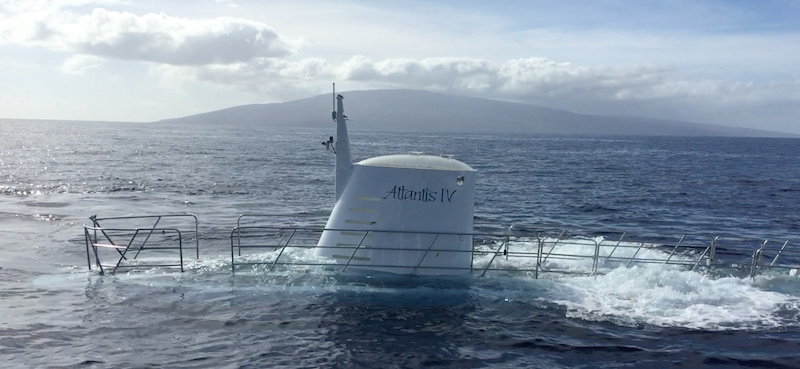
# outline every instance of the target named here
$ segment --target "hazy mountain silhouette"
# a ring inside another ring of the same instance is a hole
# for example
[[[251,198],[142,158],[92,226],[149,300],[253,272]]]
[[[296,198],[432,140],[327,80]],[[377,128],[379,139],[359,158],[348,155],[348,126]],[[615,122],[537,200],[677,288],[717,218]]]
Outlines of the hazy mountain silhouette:
[[[348,126],[352,129],[429,131],[436,132],[483,132],[593,135],[659,135],[789,137],[794,135],[785,133],[698,123],[631,117],[590,115],[531,105],[416,90],[369,90],[342,92],[345,99],[345,114],[352,120]],[[305,127],[331,127],[332,95],[326,94],[309,98],[282,103],[246,105],[179,118],[159,121],[165,123],[216,125],[259,125]]]

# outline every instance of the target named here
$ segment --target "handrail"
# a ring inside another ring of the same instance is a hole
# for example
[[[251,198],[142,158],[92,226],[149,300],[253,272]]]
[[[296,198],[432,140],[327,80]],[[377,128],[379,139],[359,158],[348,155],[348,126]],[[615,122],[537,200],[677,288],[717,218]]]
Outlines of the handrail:
[[[511,231],[514,226],[512,225],[506,229],[505,237],[504,240],[498,248],[497,251],[494,252],[492,257],[481,275],[483,277],[489,269],[491,265],[495,259],[497,255],[504,246],[507,247],[509,240],[510,242],[510,237]]]
[[[620,244],[626,233],[627,232],[623,232],[618,240],[616,244],[612,250],[607,257],[606,260],[609,260]]]
[[[580,274],[593,275],[606,273],[611,268],[629,267],[640,263],[669,265],[695,271],[702,263],[709,268],[702,268],[701,272],[707,273],[712,269],[733,269],[752,278],[770,268],[779,271],[800,269],[800,250],[788,246],[795,239],[787,239],[781,243],[769,243],[769,239],[744,238],[712,236],[709,244],[696,236],[681,235],[677,241],[668,246],[662,238],[633,237],[624,231],[610,243],[602,238],[571,236],[566,229],[543,231],[526,228],[514,233],[515,225],[505,227],[504,231],[491,229],[487,232],[453,232],[413,231],[389,229],[368,229],[328,228],[320,226],[261,225],[243,221],[246,217],[287,218],[282,214],[256,214],[246,213],[239,216],[236,227],[230,231],[231,269],[235,274],[237,266],[264,264],[266,272],[271,272],[279,265],[311,265],[338,266],[341,274],[352,267],[393,268],[414,276],[430,269],[477,271],[484,277],[489,271],[532,272],[536,279],[545,273]],[[146,250],[159,250],[158,243],[177,241],[178,246],[162,248],[178,250],[180,264],[169,265],[183,268],[183,241],[187,234],[195,233],[194,247],[199,258],[200,231],[195,214],[164,214],[159,215],[111,217],[103,218],[91,216],[92,226],[84,225],[85,248],[87,253],[87,266],[91,271],[96,264],[101,273],[112,272],[124,267],[140,267],[125,261],[135,259]],[[469,267],[424,266],[426,258],[434,252],[445,252],[452,256],[469,252]],[[369,244],[367,237],[382,234],[412,234],[431,237],[420,238],[414,246]],[[292,250],[313,249],[342,249],[344,256],[323,261],[300,258],[290,257]],[[358,257],[366,248],[370,253],[384,250],[408,255],[403,265],[382,265],[394,263],[389,259],[385,262],[373,257],[371,262],[363,262]],[[318,237],[327,231],[338,232],[360,232],[351,236],[361,237],[358,243],[330,245],[319,244]],[[472,246],[456,250],[442,246],[442,236],[472,237]],[[153,226],[148,228],[120,227],[104,227],[99,225],[133,219],[150,219]],[[186,230],[163,220],[168,217],[191,217],[194,221],[194,229]],[[258,252],[270,248],[267,259],[243,259],[239,257],[245,251]],[[101,259],[108,258],[109,254],[115,255],[117,263],[103,264]],[[513,262],[494,263],[501,254]],[[170,232],[167,236],[156,237],[159,231]],[[524,259],[535,260],[534,266]],[[661,253],[644,252],[658,249]],[[750,242],[759,240],[759,247]],[[138,248],[131,258],[132,248]],[[156,266],[142,263],[141,267]],[[126,242],[118,242],[122,236]],[[767,266],[766,257],[771,259]]]
[[[421,264],[430,251],[432,247],[438,239],[439,235],[438,233],[427,249],[425,253],[420,259],[416,266],[415,265],[414,271],[410,275],[414,275]]]
[[[763,258],[764,250],[769,239],[764,240],[759,249],[754,252],[750,274],[750,277],[753,278],[755,277],[757,270],[761,265]]]
[[[250,217],[262,217],[279,218],[277,217],[285,218],[290,215],[284,214],[274,214],[252,213],[241,213],[237,218],[236,228],[233,229],[237,232],[238,237],[237,237],[239,249],[239,256],[241,256],[241,236],[240,232],[242,228],[241,223],[243,218]]]
[[[597,272],[598,263],[600,246],[600,242],[595,241],[597,240],[592,240],[595,244],[593,259],[592,272],[591,270],[590,275],[594,276]]]
[[[561,239],[561,238],[564,234],[566,231],[567,230],[562,230],[555,242],[554,241],[552,246],[550,250],[547,254],[542,261],[542,262],[546,262],[549,256],[556,247],[556,246]]]
[[[780,249],[777,253],[772,261],[769,265],[769,267],[772,267],[777,261],[779,257],[782,253],[789,242],[789,240],[786,240]]]
[[[144,248],[145,245],[152,235],[152,231],[150,231],[140,247],[139,246],[137,253],[133,256],[135,260]],[[156,220],[153,226],[153,227],[157,227],[159,222],[161,221],[162,217],[159,216]]]
[[[718,238],[718,236],[712,239],[711,243],[702,253],[695,264],[691,269],[691,271],[694,271],[700,263],[706,254],[716,242]]]
[[[590,255],[580,254],[557,253],[552,250],[545,252],[543,248],[547,242],[548,236],[538,236],[538,251],[528,252],[511,250],[510,230],[507,230],[502,242],[495,248],[489,250],[473,248],[468,250],[436,249],[436,239],[425,248],[401,248],[372,246],[370,250],[386,250],[408,252],[423,252],[422,258],[412,265],[377,265],[373,263],[368,264],[369,267],[376,267],[410,269],[412,275],[425,268],[421,264],[430,252],[442,251],[443,252],[470,253],[472,258],[469,270],[475,270],[475,255],[491,254],[491,258],[487,263],[480,266],[482,277],[490,270],[523,271],[518,267],[499,268],[494,265],[496,258],[501,252],[508,257],[535,257],[537,261],[536,267],[529,270],[536,273],[537,279],[540,272],[595,274],[600,273],[601,248],[608,247],[592,238],[580,238],[579,244],[583,244],[593,249]],[[716,260],[711,257],[719,242],[715,237],[710,245],[706,245],[699,257],[693,257],[689,260],[674,260],[679,250],[700,248],[696,245],[685,244],[686,237],[684,234],[675,245],[671,246],[664,257],[640,257],[641,250],[648,246],[655,248],[663,246],[656,243],[638,242],[634,245],[627,245],[617,241],[613,247],[618,251],[623,248],[634,249],[632,256],[603,256],[604,260],[624,261],[627,268],[634,263],[642,263],[685,266],[695,270],[704,259],[710,267]],[[469,235],[481,237],[490,236],[501,237],[496,234],[474,233],[423,232],[388,230],[336,229],[317,227],[265,226],[244,226],[240,229],[281,230],[304,231],[313,233],[326,231],[359,232],[366,236],[376,233],[406,233],[440,235]],[[350,246],[340,245],[288,245],[283,243],[260,245],[242,245],[242,248],[269,248],[281,250],[278,254],[280,259],[287,248],[329,248],[348,249],[350,254],[341,273],[354,264],[355,257],[362,248],[365,237],[358,244]],[[564,260],[592,259],[591,268],[585,272],[547,268],[543,268],[544,258]],[[278,265],[316,265],[319,263],[307,263],[299,262],[283,263],[275,259],[270,259],[271,269]],[[722,250],[735,256],[741,247],[733,245]],[[231,262],[241,265],[259,263],[239,263],[234,258]],[[235,230],[230,233],[234,238],[239,233]],[[725,268],[725,266],[716,263],[715,267]],[[236,242],[232,242],[233,248],[237,247]],[[329,262],[320,265],[331,265]],[[727,267],[735,268],[735,264]]]
[[[539,278],[539,270],[541,266],[542,260],[541,258],[543,249],[543,241],[545,238],[540,236],[542,235],[540,234],[538,235],[537,236],[537,254],[536,252],[537,257],[535,267],[535,273],[534,278],[537,279]]]
[[[112,275],[120,268],[137,268],[166,266],[171,267],[180,267],[181,272],[185,271],[183,259],[183,235],[180,229],[164,227],[162,228],[109,228],[84,225],[84,232],[87,254],[94,253],[95,264],[98,268],[101,275],[105,274],[105,267],[110,267]],[[174,232],[177,236],[178,247],[152,247],[148,249],[166,250],[178,250],[179,264],[154,264],[132,265],[122,265],[123,260],[127,260],[126,255],[129,250],[138,236],[144,232],[148,232],[148,237],[158,230],[163,233],[170,232]],[[130,238],[125,245],[111,241],[110,237],[105,237],[111,244],[103,244],[99,243],[96,235],[98,231],[106,236],[108,232],[123,232],[130,233]],[[115,264],[103,264],[100,259],[99,248],[112,248],[120,254]],[[91,255],[86,257],[89,265],[89,270],[92,269]]]
[[[345,271],[363,243],[367,236],[370,232],[371,231],[367,230],[356,247],[353,251],[340,273],[342,273]]]
[[[89,217],[92,221],[94,225],[94,227],[97,227],[103,235],[109,242],[113,244],[115,243],[105,231],[104,229],[100,228],[99,220],[106,220],[104,219],[99,219],[95,216],[97,215],[93,215]],[[122,252],[118,250],[117,251],[121,256]],[[97,229],[94,230],[96,240],[96,233]]]
[[[283,247],[273,263],[272,264],[268,270],[268,271],[272,271],[275,265],[283,254],[284,251],[291,241],[291,240],[296,232],[296,228],[295,230],[293,230]]]
[[[403,230],[362,229],[350,228],[334,228],[312,227],[279,226],[242,226],[241,229],[288,230],[296,229],[317,232],[364,232],[368,231],[371,233],[407,234],[436,235],[467,236],[487,236],[492,234],[476,232],[447,232],[425,231]],[[235,227],[231,233],[235,233],[236,229]]]
[[[148,219],[155,219],[155,225],[150,228],[155,228],[163,218],[182,218],[184,217],[193,219],[194,227],[194,231],[188,231],[184,230],[183,233],[195,233],[195,242],[196,258],[200,258],[199,249],[200,251],[199,242],[199,222],[197,216],[192,213],[185,213],[183,214],[159,214],[145,215],[123,216],[107,217],[101,218],[96,215],[93,215],[89,217],[98,229],[101,228],[98,221],[114,221],[125,220]],[[114,243],[110,238],[106,235],[107,239],[111,242]],[[104,228],[105,230],[109,230],[111,228]],[[147,242],[147,238],[143,244]],[[101,230],[105,234],[105,232]]]
[[[671,259],[674,255],[676,251],[685,238],[686,237],[685,233],[684,235],[682,235],[678,242],[672,250],[669,256],[665,262],[666,265]]]
[[[630,265],[634,260],[640,251],[643,246],[644,246],[644,242],[640,242],[638,247],[635,252],[628,261],[625,266],[626,268],[630,266]]]

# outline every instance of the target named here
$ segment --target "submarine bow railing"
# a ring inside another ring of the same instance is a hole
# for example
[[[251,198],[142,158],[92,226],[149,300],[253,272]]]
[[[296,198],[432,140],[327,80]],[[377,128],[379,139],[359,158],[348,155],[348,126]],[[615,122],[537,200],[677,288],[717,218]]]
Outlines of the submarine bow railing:
[[[143,269],[163,267],[184,269],[184,249],[194,249],[196,258],[199,258],[199,226],[197,218],[194,214],[162,214],[158,215],[108,217],[101,218],[94,215],[90,216],[91,225],[83,225],[88,268],[97,268],[100,274],[114,274],[119,270]],[[158,255],[157,259],[140,260],[139,255],[146,250],[149,256]],[[109,259],[113,262],[102,262]],[[195,246],[185,246],[193,243]]]
[[[516,230],[513,225],[500,232],[448,233],[350,229],[330,229],[314,227],[241,226],[231,231],[231,268],[233,272],[245,266],[269,265],[268,272],[278,266],[315,267],[329,267],[342,273],[352,267],[369,267],[407,270],[412,276],[425,267],[421,262],[429,255],[436,252],[469,253],[472,258],[468,267],[435,267],[441,269],[453,269],[479,273],[482,277],[490,272],[528,273],[536,279],[545,274],[597,275],[605,273],[614,268],[648,264],[683,267],[687,270],[737,274],[753,277],[759,273],[770,269],[785,270],[795,274],[800,267],[800,252],[791,248],[792,241],[784,240],[779,249],[769,248],[764,240],[731,237],[682,235],[669,239],[662,237],[656,240],[639,240],[621,231],[617,237],[593,237],[570,235],[564,230],[560,232]],[[369,245],[369,250],[401,251],[421,255],[416,265],[368,264],[359,263],[356,256],[359,250],[363,250],[366,237],[381,233],[402,233],[434,236],[433,241],[424,248],[382,247],[378,245]],[[323,231],[351,232],[361,234],[360,242],[349,245],[316,245],[317,240]],[[343,264],[327,258],[305,258],[288,256],[289,250],[311,250],[321,248],[336,248],[347,256]],[[438,236],[468,236],[473,238],[472,250],[453,250],[436,247]],[[244,249],[263,257],[263,251],[274,252],[274,258],[266,260],[240,258]],[[263,239],[266,235],[280,236],[280,242],[246,243],[245,239]]]
[[[235,273],[248,267],[269,272],[282,268],[322,267],[341,273],[352,269],[377,268],[386,271],[412,275],[429,274],[431,269],[470,272],[483,276],[492,273],[522,273],[538,279],[545,275],[596,275],[606,273],[616,268],[657,264],[667,267],[679,267],[689,271],[753,277],[771,270],[796,275],[800,269],[800,252],[797,240],[789,239],[780,240],[704,235],[682,235],[674,237],[639,237],[623,232],[605,232],[601,234],[573,234],[565,230],[539,230],[534,227],[519,225],[504,227],[476,225],[477,232],[453,233],[350,229],[328,229],[310,224],[292,225],[297,219],[287,220],[285,215],[243,214],[226,236],[214,238],[229,238],[230,268]],[[100,218],[95,216],[90,217],[92,224],[83,226],[88,269],[97,268],[101,274],[146,268],[175,268],[185,270],[185,251],[192,251],[198,259],[201,235],[196,216],[189,214],[156,215]],[[397,245],[368,244],[366,240],[384,234],[402,234],[428,240],[416,247]],[[362,253],[386,251],[411,255],[412,264],[399,265],[384,261],[366,263]],[[443,254],[454,256],[468,254],[469,264],[461,266],[426,266],[426,259]],[[342,232],[357,237],[353,244],[319,245],[320,235],[326,231]],[[450,247],[443,241],[449,237],[471,237],[472,249],[458,250]],[[336,249],[338,258],[316,256],[313,250]],[[123,225],[131,222],[137,225],[128,227]]]

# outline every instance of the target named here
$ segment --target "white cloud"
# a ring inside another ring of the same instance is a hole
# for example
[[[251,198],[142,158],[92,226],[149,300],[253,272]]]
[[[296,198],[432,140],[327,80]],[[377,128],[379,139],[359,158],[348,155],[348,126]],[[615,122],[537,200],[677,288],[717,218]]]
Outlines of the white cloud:
[[[239,8],[239,5],[235,3],[234,4],[232,0],[215,0],[215,2],[220,3],[226,4],[229,6],[227,7],[235,8]]]
[[[514,59],[499,64],[484,60],[467,58],[433,58],[420,60],[406,59],[390,59],[378,62],[374,62],[362,56],[355,56],[338,67],[339,78],[380,86],[390,86],[428,89],[469,94],[487,94],[515,99],[530,99],[559,97],[600,99],[605,100],[621,99],[642,100],[663,97],[696,94],[699,89],[685,81],[689,86],[667,85],[669,78],[675,78],[669,70],[650,65],[610,66],[578,66],[563,62],[557,62],[543,58]]]
[[[89,69],[98,68],[102,66],[104,62],[104,59],[99,57],[88,55],[75,55],[65,60],[61,67],[61,71],[66,74],[82,74]]]
[[[294,52],[295,42],[280,35],[266,24],[246,19],[223,17],[212,19],[188,19],[153,13],[142,15],[96,8],[88,14],[81,15],[69,9],[62,9],[63,4],[50,3],[50,8],[39,3],[25,7],[13,2],[5,7],[16,11],[13,15],[4,20],[0,28],[0,41],[28,46],[36,46],[102,57],[180,65],[197,65],[215,63],[233,63],[251,60],[255,58],[288,56]],[[90,3],[74,0],[69,3]]]
[[[539,58],[514,59],[498,64],[484,60],[467,58],[435,58],[418,60],[408,59],[390,59],[374,62],[362,56],[355,56],[337,68],[339,78],[369,84],[377,87],[392,86],[430,89],[469,94],[485,94],[521,100],[530,100],[559,98],[575,100],[586,99],[603,101],[616,100],[642,101],[675,98],[725,97],[728,101],[737,101],[783,97],[789,99],[800,99],[800,92],[775,87],[794,82],[761,84],[702,79],[691,80],[670,69],[651,65],[585,66]]]
[[[223,86],[237,90],[246,92],[272,100],[284,101],[289,99],[305,97],[318,93],[318,87],[319,81],[330,81],[334,76],[334,69],[324,60],[317,58],[309,58],[294,62],[273,58],[258,58],[247,62],[224,64],[213,64],[197,66],[158,65],[151,69],[151,73],[159,78],[163,84],[180,91],[180,85],[187,83],[200,82]]]
[[[196,76],[199,80],[231,85],[252,86],[256,87],[261,84],[280,79],[290,82],[297,82],[331,78],[332,74],[331,67],[324,60],[315,58],[305,59],[295,62],[272,58],[258,58],[247,63],[225,64],[213,64],[195,68]]]
[[[497,67],[488,61],[468,58],[431,58],[418,61],[411,59],[389,59],[378,62],[374,62],[362,56],[355,56],[343,64],[338,71],[338,75],[341,79],[382,84],[397,87],[430,89],[444,91],[457,91],[461,90],[478,91],[483,91],[493,88],[497,83]]]

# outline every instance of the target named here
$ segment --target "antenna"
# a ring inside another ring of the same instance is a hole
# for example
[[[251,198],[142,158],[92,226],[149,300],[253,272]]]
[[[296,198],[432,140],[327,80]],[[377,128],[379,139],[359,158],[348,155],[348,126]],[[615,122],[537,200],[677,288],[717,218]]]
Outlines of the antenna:
[[[335,83],[333,83],[333,87],[332,104],[332,110],[333,110],[332,114],[332,118],[335,122],[336,120],[336,98],[335,87]]]

